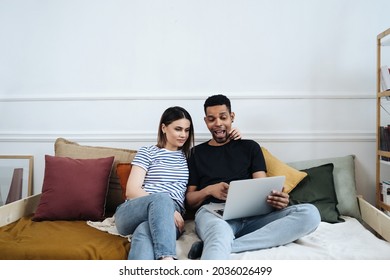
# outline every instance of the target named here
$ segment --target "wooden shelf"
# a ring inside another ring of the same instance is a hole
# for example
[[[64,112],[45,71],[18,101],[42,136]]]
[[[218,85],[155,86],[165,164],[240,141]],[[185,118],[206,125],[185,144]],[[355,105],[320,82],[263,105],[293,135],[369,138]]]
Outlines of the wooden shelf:
[[[377,35],[377,40],[381,40],[385,37],[389,35],[390,35],[390,28]]]
[[[390,46],[389,42],[390,34],[390,28],[377,35],[377,56],[376,81],[377,95],[376,102],[376,110],[377,118],[376,122],[377,132],[377,138],[376,143],[377,145],[376,158],[376,206],[379,210],[386,211],[384,210],[390,211],[390,205],[384,203],[381,199],[381,186],[385,176],[380,173],[385,171],[381,170],[381,166],[385,165],[390,166],[390,161],[382,160],[382,157],[386,157],[390,158],[390,151],[384,151],[379,149],[380,145],[380,130],[381,124],[382,105],[386,102],[390,102],[388,97],[390,97],[390,91],[381,91],[381,66],[387,64],[382,62],[381,55],[382,47]],[[386,38],[386,42],[384,42],[383,38]],[[390,61],[386,63],[390,65]]]
[[[383,203],[385,202],[379,201],[378,202],[378,208],[381,209],[385,210],[390,211],[390,205]]]
[[[386,91],[378,92],[377,97],[380,98],[385,97],[389,97],[390,95],[390,90]]]
[[[389,151],[385,151],[379,150],[377,151],[377,155],[381,156],[390,157],[390,153]],[[386,161],[381,160],[382,163],[385,163]]]

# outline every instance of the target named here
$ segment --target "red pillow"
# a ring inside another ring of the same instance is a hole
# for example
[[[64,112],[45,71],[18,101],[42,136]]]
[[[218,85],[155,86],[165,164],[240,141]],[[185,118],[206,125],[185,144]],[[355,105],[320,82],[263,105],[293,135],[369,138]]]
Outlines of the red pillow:
[[[74,159],[66,157],[58,157],[45,155],[45,171],[41,198],[37,209],[33,217],[33,221],[52,220],[102,220],[104,217],[104,208],[110,173],[114,161],[114,157],[101,158],[97,159]]]
[[[122,195],[125,200],[126,198],[126,189],[127,183],[131,170],[132,166],[131,163],[118,163],[116,171],[118,177],[119,177],[121,189],[122,189]]]

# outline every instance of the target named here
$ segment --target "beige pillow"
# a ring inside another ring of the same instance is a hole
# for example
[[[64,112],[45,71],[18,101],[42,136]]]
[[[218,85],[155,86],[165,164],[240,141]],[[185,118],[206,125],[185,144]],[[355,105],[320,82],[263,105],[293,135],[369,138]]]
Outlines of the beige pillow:
[[[55,142],[55,156],[68,157],[78,159],[94,159],[114,156],[114,163],[111,172],[108,191],[106,201],[106,216],[114,213],[118,205],[124,201],[119,179],[116,170],[118,163],[130,163],[133,159],[137,151],[136,150],[132,150],[117,148],[93,146],[81,145],[75,142],[70,141],[63,138],[58,138]]]
[[[267,176],[278,176],[282,175],[286,176],[286,179],[284,188],[284,192],[288,193],[293,190],[302,179],[306,177],[307,173],[298,170],[291,167],[285,163],[281,161],[274,156],[265,148],[261,147],[266,163],[267,169]]]

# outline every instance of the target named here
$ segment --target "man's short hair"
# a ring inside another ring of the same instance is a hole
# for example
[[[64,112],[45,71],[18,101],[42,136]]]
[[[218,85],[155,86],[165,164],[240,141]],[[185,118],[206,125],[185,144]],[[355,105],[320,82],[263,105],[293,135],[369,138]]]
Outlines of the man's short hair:
[[[231,112],[231,103],[229,99],[229,98],[224,95],[220,94],[216,94],[218,95],[214,95],[207,98],[204,104],[204,111],[206,115],[206,111],[207,107],[215,106],[220,105],[226,105],[226,106],[230,114]]]

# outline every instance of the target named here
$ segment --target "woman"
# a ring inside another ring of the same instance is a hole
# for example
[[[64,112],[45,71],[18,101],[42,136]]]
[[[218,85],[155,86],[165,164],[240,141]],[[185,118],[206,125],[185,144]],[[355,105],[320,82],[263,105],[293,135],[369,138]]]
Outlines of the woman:
[[[126,187],[126,201],[118,207],[115,216],[115,221],[118,232],[123,235],[132,234],[131,248],[128,259],[171,260],[176,258],[176,240],[184,230],[184,202],[189,173],[187,163],[187,159],[191,148],[194,144],[194,129],[190,114],[183,108],[177,106],[166,109],[162,115],[159,123],[157,144],[140,148],[132,162],[132,169]],[[233,129],[231,138],[240,138],[239,132]]]

